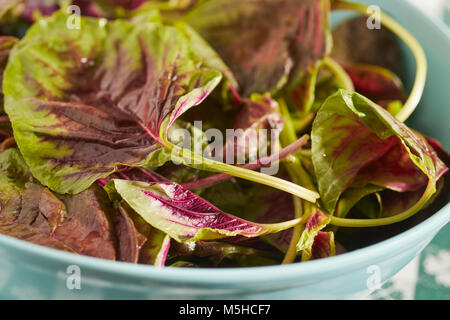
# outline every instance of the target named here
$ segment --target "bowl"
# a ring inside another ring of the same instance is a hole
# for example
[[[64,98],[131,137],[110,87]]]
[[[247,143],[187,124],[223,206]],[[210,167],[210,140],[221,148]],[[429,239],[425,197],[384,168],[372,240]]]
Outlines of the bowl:
[[[57,251],[5,236],[0,235],[0,297],[4,299],[228,299],[339,299],[364,297],[398,272],[423,250],[443,226],[450,222],[450,205],[447,198],[447,205],[430,217],[414,227],[382,242],[334,257],[290,265],[231,269],[210,269],[164,268],[104,260]],[[450,150],[450,109],[447,104],[450,99],[448,84],[450,80],[450,33],[446,26],[438,21],[433,21],[404,0],[372,0],[363,2],[378,5],[405,27],[419,40],[427,54],[429,69],[425,92],[421,104],[409,121],[410,125],[424,133],[440,140],[446,149]],[[415,70],[415,63],[405,48],[405,56],[408,70],[406,85],[410,84]]]

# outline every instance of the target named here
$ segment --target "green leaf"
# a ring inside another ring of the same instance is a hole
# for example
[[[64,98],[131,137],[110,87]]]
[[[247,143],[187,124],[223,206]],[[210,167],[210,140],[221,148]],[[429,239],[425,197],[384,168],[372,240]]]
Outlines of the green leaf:
[[[429,181],[430,187],[423,200],[423,205],[435,191],[436,182],[446,169],[445,165],[441,162],[434,151],[424,138],[397,120],[387,111],[361,95],[344,90],[340,90],[335,94],[328,98],[318,112],[312,128],[312,158],[321,196],[322,203],[327,212],[334,213],[336,205],[343,192],[356,183],[357,186],[363,186],[367,183],[372,183],[384,187],[398,188],[410,185],[406,181],[407,175],[387,170],[383,173],[384,169],[395,166],[390,157],[392,153],[405,157],[406,165],[400,165],[408,170],[412,167],[425,177],[425,183]],[[375,168],[380,172],[375,178],[370,174]],[[397,165],[401,163],[398,157],[392,157],[398,160]]]
[[[168,160],[169,153],[163,148],[168,129],[183,112],[200,103],[221,80],[220,72],[205,67],[202,59],[191,46],[187,37],[176,28],[150,22],[135,24],[122,20],[108,22],[104,19],[81,18],[81,29],[66,29],[67,16],[59,12],[50,18],[41,20],[32,27],[12,52],[5,73],[5,109],[11,119],[17,143],[34,176],[43,184],[60,193],[77,193],[87,188],[97,179],[105,177],[115,171],[119,165],[142,166],[158,166]]]

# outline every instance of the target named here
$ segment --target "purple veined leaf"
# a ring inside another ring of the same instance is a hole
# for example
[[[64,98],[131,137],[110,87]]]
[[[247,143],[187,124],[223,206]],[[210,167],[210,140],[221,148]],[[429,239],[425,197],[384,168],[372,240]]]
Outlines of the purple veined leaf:
[[[234,0],[212,0],[201,2],[188,13],[185,20],[206,39],[219,54],[235,75],[239,86],[239,91],[245,98],[254,93],[262,93],[276,90],[292,78],[296,77],[316,61],[325,56],[330,50],[331,38],[329,31],[329,1],[315,0],[277,0],[273,1],[257,0],[244,1]]]
[[[202,58],[192,49],[186,36],[175,28],[151,22],[135,24],[120,19],[110,22],[100,19],[80,17],[83,28],[67,31],[65,14],[59,12],[40,23],[33,25],[11,54],[5,73],[5,109],[12,122],[17,143],[34,176],[43,184],[60,193],[77,193],[87,188],[96,180],[111,175],[120,165],[137,166],[158,166],[168,160],[170,153],[164,147],[168,129],[183,112],[200,103],[221,80],[220,72],[205,67]],[[26,68],[30,63],[37,68]]]
[[[413,191],[425,186],[428,181],[428,177],[412,161],[405,147],[399,142],[395,145],[385,154],[380,158],[367,166],[361,169],[354,182],[355,185],[360,185],[368,183],[384,187],[398,192]],[[432,146],[424,138],[423,140],[429,151],[430,156],[436,169],[436,180],[438,180],[448,169],[442,161],[438,157]],[[416,132],[416,135],[420,136],[420,134]]]
[[[260,224],[272,224],[290,220],[295,218],[292,195],[273,188],[241,180],[225,180],[219,184],[210,185],[202,189],[196,191],[202,198],[218,207],[222,211],[232,213],[238,217],[249,221],[253,221]],[[289,245],[292,233],[292,229],[288,229],[278,232],[260,237],[261,240],[273,246],[282,252],[286,251]],[[254,240],[243,237],[236,237],[228,240],[238,244],[245,240],[245,245]],[[191,183],[183,184],[183,186],[195,185],[195,181]]]
[[[256,237],[278,232],[295,226],[299,221],[298,219],[272,224],[260,224],[247,221],[231,215],[220,210],[197,195],[174,183],[167,182],[151,183],[114,179],[106,187],[110,194],[116,193],[148,223],[154,227],[166,233],[172,238],[180,242],[200,240],[211,240],[235,236]]]
[[[425,189],[425,185],[423,185],[419,188],[411,191],[400,192],[393,190],[386,190],[381,193],[383,207],[383,211],[382,213],[383,217],[390,217],[408,209],[412,206],[419,200]],[[440,174],[438,174],[439,179],[437,183],[437,191],[423,208],[426,209],[439,200],[448,190],[448,184],[449,170],[445,167],[440,167],[441,169]],[[426,141],[436,153],[436,158],[442,159],[447,167],[450,163],[450,157],[442,147],[440,143],[434,139],[427,137]]]
[[[297,85],[292,88],[288,89],[285,97],[287,102],[291,106],[302,115],[306,114],[310,111],[315,99],[315,90],[316,84],[319,68],[319,64],[314,64],[308,68],[305,72],[302,78]]]
[[[351,208],[371,194],[379,193],[381,196],[383,216],[393,216],[394,212],[399,213],[407,209],[419,200],[428,181],[428,177],[419,169],[412,162],[405,147],[400,143],[394,146],[379,159],[362,168],[353,182],[351,187],[344,191],[337,204],[334,215],[338,217],[345,217]],[[426,138],[426,143],[429,147],[430,153],[436,167],[437,175],[438,180],[449,170],[439,158],[434,149],[439,147],[438,143],[433,145],[434,141]],[[386,188],[394,192],[382,191]],[[393,210],[391,206],[395,206],[399,210]]]
[[[297,244],[297,251],[302,251],[302,260],[309,260],[313,254],[312,250],[315,242],[315,239],[321,230],[330,222],[330,218],[320,210],[316,208],[309,216],[307,222],[300,238]]]
[[[355,87],[355,91],[365,96],[379,104],[383,104],[386,105],[388,101],[396,101],[405,102],[406,98],[405,90],[401,81],[394,73],[384,68],[372,65],[355,64],[355,65],[343,63],[343,67],[350,77]]]
[[[321,196],[322,203],[327,212],[334,213],[337,202],[344,191],[351,187],[356,180],[358,185],[364,184],[357,179],[359,174],[367,167],[379,165],[384,167],[382,158],[391,154],[402,155],[403,149],[395,150],[403,147],[411,162],[416,167],[426,176],[429,187],[420,204],[424,204],[435,191],[436,182],[445,166],[437,157],[435,153],[422,136],[413,131],[397,120],[386,110],[360,95],[344,90],[340,90],[328,99],[318,111],[312,130],[312,158]],[[383,179],[390,180],[389,185],[398,187],[403,183],[407,185],[408,181],[402,181],[407,176],[387,174],[373,178],[373,184]],[[370,183],[372,179],[366,179],[365,183]],[[385,186],[385,182],[379,184]]]
[[[311,254],[309,257],[308,254],[302,255],[302,261],[318,259],[329,257],[336,255],[336,247],[334,237],[334,232],[325,232],[319,231],[317,235],[315,236],[313,244],[311,250]]]
[[[161,231],[151,226],[127,205],[121,205],[119,208],[119,214],[116,214],[113,219],[118,240],[118,260],[137,263],[154,265],[160,267],[164,266],[167,254],[170,247],[170,237]],[[102,188],[109,183],[112,179],[118,179],[131,180],[145,182],[153,182],[168,181],[165,178],[155,173],[140,167],[123,167],[106,178],[97,181]]]
[[[254,162],[262,155],[266,156],[272,153],[278,146],[279,135],[283,127],[283,119],[278,111],[278,103],[268,95],[253,94],[250,98],[244,100],[240,112],[236,115],[233,126],[235,133],[232,141],[227,141],[224,150],[224,158],[228,164],[231,161],[241,164],[247,162]],[[230,153],[234,155],[234,159],[228,159],[227,157]]]

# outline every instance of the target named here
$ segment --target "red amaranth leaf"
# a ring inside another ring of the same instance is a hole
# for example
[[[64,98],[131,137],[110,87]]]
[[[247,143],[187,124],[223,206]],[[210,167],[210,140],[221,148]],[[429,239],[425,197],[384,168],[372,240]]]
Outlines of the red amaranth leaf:
[[[336,251],[334,237],[334,232],[325,232],[319,231],[315,237],[314,242],[311,249],[311,255],[310,259],[317,259],[324,258],[336,255]],[[303,254],[302,257],[303,261],[309,257],[303,258]]]
[[[274,90],[282,84],[306,70],[309,66],[326,55],[330,47],[330,41],[328,20],[329,0],[252,0],[248,1],[234,0],[211,0],[202,2],[187,14],[186,21],[196,29],[212,46],[219,54],[231,69],[237,80],[240,92],[245,98],[254,93],[263,93]]]
[[[406,97],[402,82],[395,74],[388,70],[377,66],[356,64],[357,65],[347,64],[342,65],[350,77],[354,85],[357,92],[378,103],[383,102],[397,100],[405,102]]]
[[[152,22],[140,22],[136,24],[125,20],[117,20],[110,22],[100,19],[81,17],[82,28],[67,31],[66,24],[68,16],[60,12],[33,26],[19,43],[20,50],[16,50],[11,54],[5,74],[5,107],[15,130],[14,135],[21,151],[34,176],[43,184],[60,193],[77,193],[87,188],[97,179],[106,177],[122,165],[138,166],[161,165],[170,157],[164,150],[168,129],[178,117],[188,109],[201,103],[222,78],[219,72],[205,67],[203,58],[192,48],[188,37],[178,29]],[[33,64],[36,68],[26,68],[27,64]]]
[[[148,183],[125,180],[114,179],[107,186],[107,190],[112,194],[116,193],[148,223],[154,227],[166,233],[171,237],[179,242],[201,240],[211,240],[234,236],[255,237],[277,232],[292,227],[298,223],[299,219],[273,224],[261,224],[250,222],[221,211],[205,200],[175,183],[168,182]]]

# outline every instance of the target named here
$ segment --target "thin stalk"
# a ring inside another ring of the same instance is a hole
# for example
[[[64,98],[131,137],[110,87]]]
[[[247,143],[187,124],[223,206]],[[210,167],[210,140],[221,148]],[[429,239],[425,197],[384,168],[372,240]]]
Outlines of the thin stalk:
[[[413,206],[401,213],[390,217],[374,219],[351,219],[341,218],[330,216],[331,219],[330,224],[337,226],[344,227],[373,227],[387,225],[399,222],[411,217],[423,208],[424,204],[428,201],[430,194],[432,194],[435,189],[434,183],[430,180],[428,184],[424,193],[418,202],[416,202]]]
[[[309,138],[309,135],[305,135],[293,143],[283,149],[277,153],[259,160],[255,163],[250,163],[240,167],[251,170],[256,170],[267,165],[268,164],[275,163],[285,158],[298,150],[306,144]],[[205,178],[194,181],[183,183],[182,186],[187,189],[197,189],[209,187],[216,184],[227,180],[232,178],[232,176],[223,173],[219,173]]]
[[[295,196],[293,197],[294,205],[294,210],[295,218],[301,218],[300,222],[294,227],[291,239],[282,264],[288,264],[294,262],[297,255],[297,244],[304,230],[305,224],[311,211],[313,205],[309,203],[303,203],[301,199]],[[280,110],[284,120],[284,128],[280,136],[282,144],[289,144],[297,139],[295,128],[287,107],[284,101],[280,100],[279,102]],[[285,163],[285,166],[294,183],[302,183],[314,190],[314,186],[309,176],[305,171],[301,164],[300,159],[296,157],[296,163]]]
[[[315,112],[311,112],[299,119],[292,119],[296,132],[301,132],[305,131],[307,127],[311,124],[315,116]]]
[[[408,31],[392,18],[383,12],[380,12],[380,23],[384,26],[389,29],[401,39],[402,39],[412,52],[416,61],[416,73],[413,87],[408,98],[400,112],[396,116],[397,120],[404,122],[413,112],[417,106],[422,96],[425,86],[427,71],[427,63],[426,56],[422,47],[420,44]],[[335,1],[332,6],[332,10],[353,10],[369,17],[369,6],[363,4],[353,3],[345,1]]]
[[[176,160],[186,165],[196,167],[202,169],[224,173],[229,175],[265,185],[284,191],[313,203],[320,197],[318,193],[296,184],[289,181],[272,176],[255,171],[231,165],[216,161],[197,155],[191,151],[186,149],[171,145],[173,160]],[[187,156],[186,153],[190,153]]]
[[[304,230],[306,221],[302,219],[299,224],[294,227],[289,245],[283,260],[281,264],[289,264],[295,261],[297,254],[297,244]],[[295,218],[299,218],[301,219],[303,215],[303,211],[302,202],[300,198],[293,196],[294,208],[294,212]],[[298,183],[300,182],[293,173],[290,173],[294,183]],[[290,171],[289,169],[290,165],[286,165],[288,172]]]
[[[355,89],[352,81],[350,77],[344,69],[334,60],[330,57],[325,57],[322,62],[322,66],[324,66],[330,70],[338,79],[343,88],[348,90],[350,91],[354,91]]]

